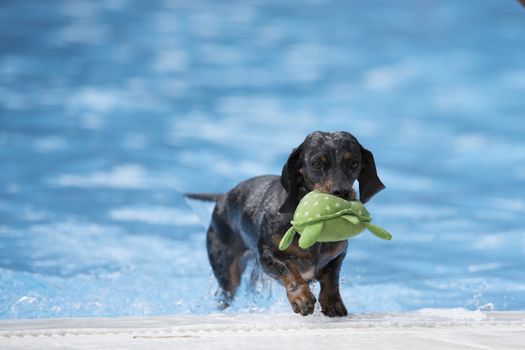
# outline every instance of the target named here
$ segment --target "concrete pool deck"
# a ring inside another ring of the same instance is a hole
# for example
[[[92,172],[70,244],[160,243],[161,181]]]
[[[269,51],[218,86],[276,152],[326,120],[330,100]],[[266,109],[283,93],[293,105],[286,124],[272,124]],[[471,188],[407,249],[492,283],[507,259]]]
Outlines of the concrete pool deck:
[[[525,349],[525,312],[471,312],[460,309],[429,309],[406,313],[376,314],[356,314],[344,319],[330,319],[317,315],[304,318],[291,314],[183,315],[159,317],[88,318],[17,320],[0,320],[0,346],[2,350],[15,349],[156,349],[264,349],[332,349],[336,347],[359,349],[404,349],[410,348],[430,349]]]

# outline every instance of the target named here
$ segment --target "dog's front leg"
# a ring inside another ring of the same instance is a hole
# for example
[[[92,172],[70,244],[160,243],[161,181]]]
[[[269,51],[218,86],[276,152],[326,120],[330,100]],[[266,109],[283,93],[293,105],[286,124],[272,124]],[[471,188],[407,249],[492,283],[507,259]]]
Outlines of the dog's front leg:
[[[305,316],[313,313],[316,301],[315,297],[310,290],[307,283],[302,277],[297,268],[293,263],[279,260],[268,247],[260,247],[260,261],[261,265],[267,274],[281,281],[285,287],[287,298],[294,312]]]
[[[305,316],[313,313],[316,301],[316,298],[310,290],[307,284],[293,264],[288,264],[288,272],[282,276],[281,280],[285,287],[288,300],[294,312]]]
[[[320,283],[321,288],[319,296],[322,312],[326,315],[330,317],[347,316],[348,313],[340,295],[339,288],[339,272],[346,253],[342,253],[333,260],[328,263],[319,273],[317,277]]]

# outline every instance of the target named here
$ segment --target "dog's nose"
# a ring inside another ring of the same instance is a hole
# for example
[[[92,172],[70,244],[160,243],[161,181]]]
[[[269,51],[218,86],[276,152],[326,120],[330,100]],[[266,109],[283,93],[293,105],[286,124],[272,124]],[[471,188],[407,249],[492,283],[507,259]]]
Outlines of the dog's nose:
[[[352,190],[344,189],[334,189],[332,192],[332,194],[341,198],[348,200],[350,200],[352,196],[353,191]]]

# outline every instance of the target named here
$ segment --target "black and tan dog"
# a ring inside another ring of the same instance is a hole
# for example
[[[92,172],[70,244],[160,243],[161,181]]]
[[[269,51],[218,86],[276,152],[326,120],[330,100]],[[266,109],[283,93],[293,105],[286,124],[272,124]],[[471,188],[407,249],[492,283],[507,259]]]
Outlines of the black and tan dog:
[[[284,251],[278,250],[278,244],[288,228],[297,204],[306,193],[315,190],[336,195],[346,199],[355,199],[353,184],[358,179],[361,202],[365,202],[384,187],[377,175],[373,154],[361,146],[354,136],[346,132],[327,133],[317,131],[307,136],[303,143],[293,150],[283,168],[281,176],[261,176],[245,180],[225,194],[187,194],[188,198],[217,201],[207,235],[207,246],[210,263],[221,288],[223,306],[229,305],[240,282],[246,256],[254,256],[267,274],[281,282],[285,287],[287,297],[294,312],[306,315],[313,313],[316,300],[307,283],[317,279],[320,283],[319,300],[323,314],[331,317],[348,315],[339,292],[339,273],[347,248],[347,241],[328,243],[317,243],[305,251],[297,246],[297,237],[289,248]]]

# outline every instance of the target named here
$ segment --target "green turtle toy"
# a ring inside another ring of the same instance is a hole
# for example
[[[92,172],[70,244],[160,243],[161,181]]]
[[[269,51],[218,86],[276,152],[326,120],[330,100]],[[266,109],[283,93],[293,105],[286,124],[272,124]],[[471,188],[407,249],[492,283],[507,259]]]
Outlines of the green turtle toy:
[[[387,231],[380,227],[370,223],[371,217],[369,213],[360,201],[348,201],[336,196],[316,191],[312,191],[305,195],[301,200],[298,205],[291,222],[292,226],[287,231],[281,240],[279,246],[279,250],[286,250],[291,244],[296,232],[300,234],[299,245],[302,249],[307,249],[317,242],[332,242],[339,241],[354,237],[360,233],[366,228],[373,234],[382,239],[389,240],[393,237]]]

